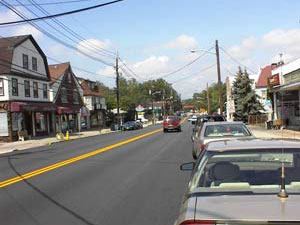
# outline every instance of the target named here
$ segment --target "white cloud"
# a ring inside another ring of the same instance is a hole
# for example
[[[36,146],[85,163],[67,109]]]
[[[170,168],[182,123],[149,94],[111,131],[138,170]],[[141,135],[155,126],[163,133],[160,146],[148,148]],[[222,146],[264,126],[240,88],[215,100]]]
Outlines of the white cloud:
[[[24,35],[32,34],[33,36],[36,40],[41,39],[42,35],[43,37],[42,33],[35,28],[28,24],[21,24],[23,25],[12,26],[14,27],[10,28],[7,29],[8,33],[7,35],[9,36],[13,36]],[[19,16],[12,11],[9,10],[7,11],[0,12],[0,23],[15,21],[22,20]],[[17,10],[23,14],[28,17],[32,17],[32,14],[28,11],[25,9],[21,7],[16,7],[16,11]]]
[[[104,68],[97,71],[96,74],[100,74],[98,75],[102,76],[115,77],[116,76],[116,72],[114,68],[115,67],[108,66]]]
[[[108,55],[105,53],[102,52],[104,51],[97,50],[94,49],[97,48],[98,48],[106,50],[111,49],[113,46],[111,41],[107,39],[103,40],[93,39],[89,39],[82,41],[77,44],[77,49],[80,51],[95,57],[99,58],[99,53],[101,54]],[[107,57],[103,56],[103,58],[107,59]]]
[[[168,49],[192,49],[196,47],[197,46],[197,42],[195,38],[194,37],[183,34],[179,36],[176,39],[165,44],[164,47]]]
[[[229,48],[228,50],[229,54],[236,58],[243,59],[249,58],[249,57],[251,53],[257,46],[257,41],[255,37],[248,37],[244,39],[243,39],[241,44],[239,45],[235,45]]]

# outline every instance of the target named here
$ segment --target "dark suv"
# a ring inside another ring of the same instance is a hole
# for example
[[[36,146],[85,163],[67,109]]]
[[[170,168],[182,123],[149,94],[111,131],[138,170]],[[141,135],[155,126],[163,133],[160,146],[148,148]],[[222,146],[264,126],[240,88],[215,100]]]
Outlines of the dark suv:
[[[177,116],[168,116],[164,118],[163,125],[163,130],[164,132],[168,132],[170,130],[177,130],[179,132],[181,131],[181,127],[180,120]]]
[[[214,114],[210,115],[202,115],[197,118],[194,128],[193,127],[193,132],[191,137],[193,142],[194,140],[194,135],[195,135],[197,131],[199,131],[203,124],[203,123],[208,122],[220,122],[225,121],[225,118],[221,115],[217,114]]]

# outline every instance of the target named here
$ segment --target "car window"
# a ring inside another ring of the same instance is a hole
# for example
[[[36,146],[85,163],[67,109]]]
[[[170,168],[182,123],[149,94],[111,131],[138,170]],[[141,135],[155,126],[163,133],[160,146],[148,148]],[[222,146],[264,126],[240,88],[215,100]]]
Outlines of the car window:
[[[284,151],[284,153],[278,150],[243,151],[219,152],[207,152],[198,165],[197,171],[194,175],[191,182],[191,188],[205,189],[205,191],[214,191],[214,192],[246,190],[257,191],[261,190],[273,192],[278,191],[282,164],[285,166],[286,188],[296,192],[300,192],[300,149],[296,149],[294,150]]]
[[[206,126],[206,129],[204,135],[206,137],[213,137],[232,136],[251,136],[250,132],[249,131],[244,124],[219,124],[217,125],[210,125]]]

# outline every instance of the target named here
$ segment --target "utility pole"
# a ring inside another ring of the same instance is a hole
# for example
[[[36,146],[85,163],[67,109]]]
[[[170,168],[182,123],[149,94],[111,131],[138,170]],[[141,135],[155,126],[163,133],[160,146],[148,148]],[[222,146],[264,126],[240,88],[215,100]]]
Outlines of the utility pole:
[[[216,57],[217,63],[217,67],[218,83],[219,100],[220,113],[222,116],[223,112],[223,95],[222,86],[221,77],[220,66],[219,51],[218,40],[216,40],[215,43]]]
[[[118,63],[119,57],[117,52],[116,61],[116,68],[115,66],[116,72],[116,85],[117,91],[116,89],[117,105],[117,117],[118,129],[120,129],[120,107],[119,109],[120,105],[120,100],[119,85],[119,76]]]
[[[210,114],[210,102],[209,93],[208,82],[207,84],[207,113]]]
[[[154,126],[154,103],[152,90],[150,88],[149,93],[149,94],[151,98],[151,102],[152,106],[151,105],[152,111],[152,123]]]
[[[166,105],[165,102],[165,89],[163,89],[163,119],[165,116]]]

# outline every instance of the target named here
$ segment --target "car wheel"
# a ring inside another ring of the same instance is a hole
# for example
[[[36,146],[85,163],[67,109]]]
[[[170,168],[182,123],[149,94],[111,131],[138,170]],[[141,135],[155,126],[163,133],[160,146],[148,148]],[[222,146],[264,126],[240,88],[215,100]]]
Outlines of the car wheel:
[[[166,133],[167,133],[167,129],[164,129],[163,132]]]
[[[182,131],[180,126],[178,129],[178,132],[181,132]]]

